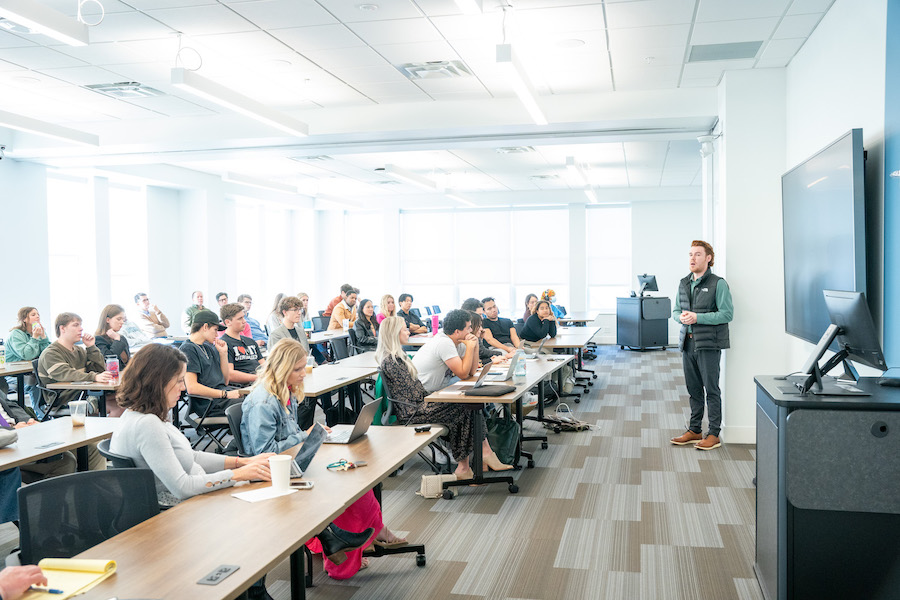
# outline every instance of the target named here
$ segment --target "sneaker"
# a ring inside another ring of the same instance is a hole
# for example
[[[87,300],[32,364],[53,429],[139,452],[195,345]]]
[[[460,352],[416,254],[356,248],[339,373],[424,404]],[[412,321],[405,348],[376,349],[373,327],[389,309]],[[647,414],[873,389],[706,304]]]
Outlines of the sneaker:
[[[670,440],[672,444],[677,445],[687,445],[702,440],[703,438],[701,434],[688,430],[683,434]]]
[[[712,435],[707,435],[703,440],[693,446],[699,450],[710,450],[718,448],[722,445],[719,437]]]

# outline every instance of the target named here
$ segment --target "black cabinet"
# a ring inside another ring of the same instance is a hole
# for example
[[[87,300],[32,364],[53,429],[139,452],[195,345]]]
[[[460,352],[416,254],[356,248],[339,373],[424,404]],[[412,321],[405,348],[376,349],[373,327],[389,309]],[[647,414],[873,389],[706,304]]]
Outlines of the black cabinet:
[[[624,349],[625,347],[642,350],[650,348],[664,348],[668,343],[668,320],[671,316],[671,303],[669,298],[663,297],[622,297],[617,299],[617,344]]]

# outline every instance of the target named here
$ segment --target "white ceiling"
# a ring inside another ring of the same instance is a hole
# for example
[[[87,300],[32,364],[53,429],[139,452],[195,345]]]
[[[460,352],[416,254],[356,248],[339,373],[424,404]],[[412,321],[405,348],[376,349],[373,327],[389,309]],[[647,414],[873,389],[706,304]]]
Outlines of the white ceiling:
[[[587,164],[597,188],[681,188],[699,185],[700,161],[696,136],[714,125],[715,110],[686,108],[667,120],[671,98],[688,98],[689,89],[712,94],[727,70],[785,67],[810,35],[834,0],[483,0],[483,15],[463,15],[454,0],[100,0],[106,13],[100,24],[90,28],[90,45],[74,48],[43,36],[0,31],[0,110],[100,135],[100,148],[92,150],[0,129],[9,156],[53,164],[170,164],[214,174],[235,173],[298,187],[302,193],[361,199],[422,195],[418,188],[397,182],[376,169],[392,163],[473,197],[528,192],[530,198],[575,198],[558,192],[581,188],[564,170],[567,156]],[[170,68],[183,66],[258,102],[309,123],[310,138],[293,138],[170,85]],[[495,46],[505,38],[524,63],[551,124],[542,128],[532,124],[495,64]],[[761,41],[757,55],[748,59],[687,63],[692,45]],[[398,65],[436,60],[461,62],[473,74],[469,77],[411,81],[399,72]],[[110,98],[81,86],[135,80],[165,94],[157,97],[128,100]],[[75,19],[78,0],[34,0]],[[502,154],[496,147],[533,146],[533,152]],[[83,6],[85,22],[99,19],[95,2]],[[329,159],[305,160],[310,155],[327,155]]]

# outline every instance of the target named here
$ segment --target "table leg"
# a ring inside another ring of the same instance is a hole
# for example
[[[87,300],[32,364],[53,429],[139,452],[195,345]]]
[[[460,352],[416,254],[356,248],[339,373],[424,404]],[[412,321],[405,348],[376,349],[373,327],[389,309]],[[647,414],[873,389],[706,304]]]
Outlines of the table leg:
[[[88,448],[85,444],[77,448],[76,451],[77,471],[82,472],[90,470],[89,469]]]
[[[522,417],[522,406],[521,399],[517,401],[517,415],[520,428],[520,443],[527,441],[541,441],[541,449],[547,449],[548,445],[548,437],[544,435],[540,435],[524,436],[523,420],[527,419],[539,422],[544,422],[544,416],[543,405],[545,397],[543,386],[543,380],[537,385],[538,393],[538,404],[537,402],[538,414],[536,417],[532,416]],[[521,455],[529,458],[528,464],[529,468],[533,467],[534,463],[530,454],[521,451]]]
[[[104,391],[101,394],[98,399],[99,411],[101,417],[107,417],[107,396],[108,392]]]
[[[483,410],[479,409],[474,412],[473,429],[474,445],[473,452],[473,457],[469,464],[474,474],[474,478],[469,480],[460,480],[444,482],[442,487],[446,491],[449,487],[475,485],[480,485],[496,483],[507,483],[510,493],[516,493],[520,490],[511,476],[491,476],[485,477],[483,471],[483,457],[482,450],[484,434],[484,423]]]
[[[25,374],[17,374],[16,376],[18,392],[17,393],[18,403],[20,407],[25,408]]]
[[[304,573],[305,569],[303,551],[304,546],[302,546],[290,554],[290,560],[291,600],[305,600],[305,590],[306,590]]]
[[[338,397],[339,407],[338,411],[339,415],[339,423],[346,424],[346,412],[345,408],[346,392],[346,387],[343,387],[338,390]]]

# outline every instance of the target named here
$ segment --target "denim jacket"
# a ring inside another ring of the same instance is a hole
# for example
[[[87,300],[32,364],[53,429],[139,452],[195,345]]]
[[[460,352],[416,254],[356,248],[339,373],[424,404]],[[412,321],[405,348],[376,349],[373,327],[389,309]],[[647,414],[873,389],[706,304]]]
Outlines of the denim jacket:
[[[282,452],[304,441],[307,436],[300,428],[297,421],[297,400],[293,396],[286,412],[279,400],[268,392],[262,385],[258,385],[243,401],[243,413],[241,425],[242,440],[246,453],[254,455],[266,452]]]

